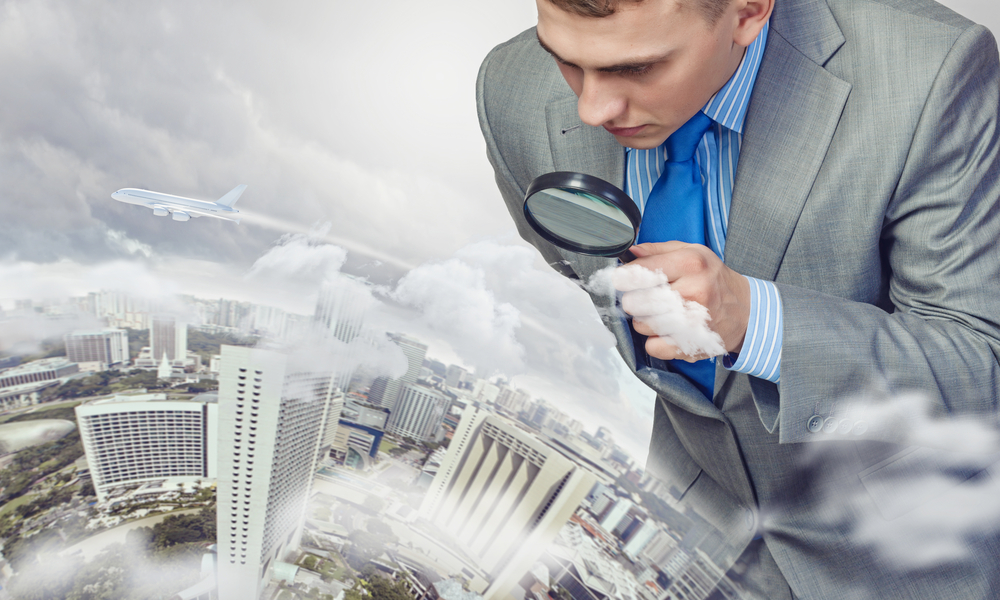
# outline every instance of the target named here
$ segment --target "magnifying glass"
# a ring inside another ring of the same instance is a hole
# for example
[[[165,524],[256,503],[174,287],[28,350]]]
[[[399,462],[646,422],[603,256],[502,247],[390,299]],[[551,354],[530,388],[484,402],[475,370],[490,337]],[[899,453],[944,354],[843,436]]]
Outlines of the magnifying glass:
[[[533,180],[526,191],[524,206],[525,217],[534,230],[546,240],[564,249],[581,254],[604,257],[616,257],[627,263],[635,258],[628,250],[635,242],[641,219],[641,214],[632,199],[616,186],[595,176],[572,172],[554,172],[541,175]]]

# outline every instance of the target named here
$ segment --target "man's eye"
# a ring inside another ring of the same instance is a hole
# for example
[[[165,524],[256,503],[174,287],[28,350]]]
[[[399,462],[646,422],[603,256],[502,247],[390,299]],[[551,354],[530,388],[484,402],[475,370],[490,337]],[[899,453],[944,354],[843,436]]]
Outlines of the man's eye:
[[[620,69],[618,72],[623,75],[629,77],[637,77],[645,74],[649,72],[651,68],[650,64],[640,67],[628,67]]]

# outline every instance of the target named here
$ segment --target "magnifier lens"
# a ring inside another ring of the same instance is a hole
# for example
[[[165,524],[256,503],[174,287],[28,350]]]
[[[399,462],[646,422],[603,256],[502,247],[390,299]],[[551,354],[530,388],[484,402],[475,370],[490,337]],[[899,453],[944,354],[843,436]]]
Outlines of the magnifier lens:
[[[528,187],[522,211],[528,224],[545,240],[565,250],[593,256],[616,257],[626,261],[634,258],[628,251],[635,239],[642,217],[635,203],[621,189],[602,179],[587,174],[561,171],[538,175]]]
[[[525,207],[538,226],[551,235],[582,252],[613,252],[619,249],[626,249],[633,242],[634,228],[628,217],[623,211],[606,200],[581,190],[558,188],[547,188],[534,193],[525,200]]]

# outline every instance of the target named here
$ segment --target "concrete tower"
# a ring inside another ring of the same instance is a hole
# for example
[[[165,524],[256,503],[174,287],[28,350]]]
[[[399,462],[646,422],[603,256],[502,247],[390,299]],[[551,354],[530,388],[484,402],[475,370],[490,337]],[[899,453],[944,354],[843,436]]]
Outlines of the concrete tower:
[[[299,546],[309,494],[321,447],[332,391],[332,372],[307,368],[304,361],[317,362],[313,357],[298,357],[268,350],[222,346],[219,399],[218,564],[219,600],[257,600],[271,577],[273,565]]]
[[[517,582],[531,567],[576,509],[597,480],[594,473],[536,437],[502,418],[471,407],[465,412],[453,439],[421,507],[421,515],[454,539],[491,579],[481,592],[486,600],[505,598]]]
[[[427,346],[418,341],[401,334],[389,334],[389,338],[401,348],[407,359],[408,366],[405,374],[397,379],[391,379],[384,377],[379,377],[372,383],[369,393],[369,402],[394,411],[398,397],[403,386],[415,383],[420,373],[427,350]]]
[[[176,317],[167,315],[153,316],[150,331],[150,345],[151,355],[155,361],[159,362],[165,353],[171,364],[178,361],[182,362],[186,359],[187,349],[187,327],[186,323],[179,321]]]

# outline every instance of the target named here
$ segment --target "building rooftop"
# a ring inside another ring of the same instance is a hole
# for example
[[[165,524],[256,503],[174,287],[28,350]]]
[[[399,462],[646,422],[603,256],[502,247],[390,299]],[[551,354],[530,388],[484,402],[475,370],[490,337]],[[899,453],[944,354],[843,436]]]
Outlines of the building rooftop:
[[[15,366],[0,372],[0,376],[8,376],[20,374],[36,372],[38,371],[57,368],[74,364],[65,356],[57,357],[44,358]]]

